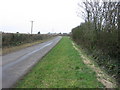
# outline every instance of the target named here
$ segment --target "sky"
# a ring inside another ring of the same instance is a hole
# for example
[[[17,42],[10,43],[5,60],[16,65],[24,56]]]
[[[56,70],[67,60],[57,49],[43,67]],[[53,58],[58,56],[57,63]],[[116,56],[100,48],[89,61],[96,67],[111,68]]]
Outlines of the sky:
[[[77,16],[78,5],[77,5],[80,0],[0,0],[0,31],[5,32],[17,33],[15,32],[24,33],[30,33],[31,31],[31,21],[35,21],[33,23],[33,33],[35,34],[39,32],[40,30],[40,33],[45,34],[49,32],[54,33],[67,33],[71,32],[71,29],[79,25],[80,25],[81,22],[83,22],[85,21],[81,18]]]

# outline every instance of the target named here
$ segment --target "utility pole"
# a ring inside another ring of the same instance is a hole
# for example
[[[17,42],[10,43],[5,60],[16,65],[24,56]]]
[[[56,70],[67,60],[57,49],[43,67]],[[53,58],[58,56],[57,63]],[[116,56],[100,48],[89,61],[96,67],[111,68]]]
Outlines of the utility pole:
[[[31,21],[31,33],[32,35],[33,27],[33,22],[35,21]]]

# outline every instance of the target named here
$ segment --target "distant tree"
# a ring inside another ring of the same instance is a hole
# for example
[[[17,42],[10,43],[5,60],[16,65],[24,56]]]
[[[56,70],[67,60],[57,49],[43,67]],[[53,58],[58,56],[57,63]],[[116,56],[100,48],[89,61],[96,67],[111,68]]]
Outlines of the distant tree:
[[[58,34],[61,35],[61,32]]]
[[[40,34],[40,31],[37,33]]]
[[[49,31],[48,34],[51,34]]]

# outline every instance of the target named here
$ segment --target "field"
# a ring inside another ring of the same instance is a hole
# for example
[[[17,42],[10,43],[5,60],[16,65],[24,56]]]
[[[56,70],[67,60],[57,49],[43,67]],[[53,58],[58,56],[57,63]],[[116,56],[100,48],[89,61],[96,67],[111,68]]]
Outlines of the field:
[[[97,88],[104,87],[97,79],[96,74],[93,70],[88,67],[83,63],[82,58],[79,54],[77,50],[73,47],[72,42],[68,37],[63,37],[61,41],[44,57],[43,58],[40,62],[38,62],[36,66],[32,68],[32,70],[19,81],[16,86],[18,88]]]

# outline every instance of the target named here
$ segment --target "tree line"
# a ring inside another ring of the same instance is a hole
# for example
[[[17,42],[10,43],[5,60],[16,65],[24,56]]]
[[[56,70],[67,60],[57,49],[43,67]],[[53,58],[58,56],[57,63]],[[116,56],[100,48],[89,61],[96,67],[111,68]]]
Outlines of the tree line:
[[[81,4],[79,3],[78,5],[80,9],[79,10],[77,14],[84,19],[84,23],[82,23],[78,26],[72,29],[72,37],[75,42],[85,49],[87,53],[95,58],[95,60],[98,64],[100,66],[105,69],[106,69],[106,71],[120,83],[120,46],[120,37],[119,39],[120,33],[120,1],[118,2],[112,2],[111,0],[105,1],[107,2],[101,1],[87,0]]]

